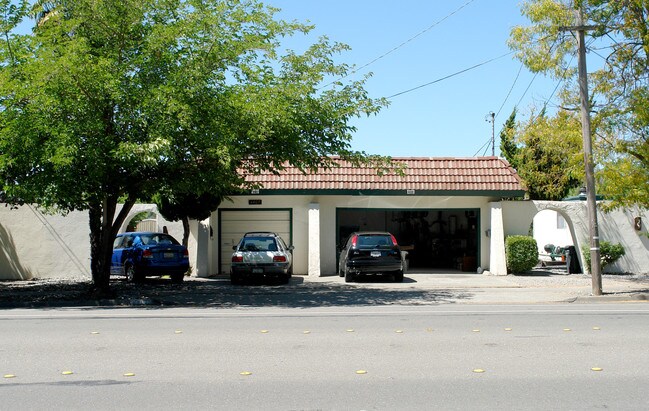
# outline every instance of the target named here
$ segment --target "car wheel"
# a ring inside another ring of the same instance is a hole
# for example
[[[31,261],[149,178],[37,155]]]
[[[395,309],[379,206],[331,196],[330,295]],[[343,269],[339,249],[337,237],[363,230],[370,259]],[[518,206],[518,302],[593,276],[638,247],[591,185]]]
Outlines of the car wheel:
[[[133,265],[130,264],[126,266],[125,270],[126,278],[127,282],[136,282],[138,279],[135,268]]]
[[[395,272],[393,276],[394,276],[394,281],[397,282],[403,282],[404,278],[404,274],[403,270],[399,270]]]
[[[241,278],[237,275],[231,273],[230,276],[230,280],[232,285],[238,285],[242,284],[242,282]]]
[[[352,282],[355,280],[354,276],[348,268],[349,267],[345,267],[344,270],[344,272],[345,282],[350,283],[348,282]]]
[[[173,274],[171,277],[171,279],[172,283],[179,284],[183,282],[184,278],[184,273],[180,273],[182,274]]]

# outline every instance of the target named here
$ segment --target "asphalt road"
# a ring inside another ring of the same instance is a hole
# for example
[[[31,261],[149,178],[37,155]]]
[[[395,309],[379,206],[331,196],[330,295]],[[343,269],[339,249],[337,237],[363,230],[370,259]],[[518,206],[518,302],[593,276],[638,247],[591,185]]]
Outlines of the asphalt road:
[[[0,391],[0,410],[43,409],[176,409],[265,410],[526,409],[646,409],[649,402],[645,389],[649,384],[649,306],[645,304],[598,304],[590,305],[548,304],[544,305],[418,306],[222,309],[170,308],[164,309],[77,309],[7,310],[0,312]]]

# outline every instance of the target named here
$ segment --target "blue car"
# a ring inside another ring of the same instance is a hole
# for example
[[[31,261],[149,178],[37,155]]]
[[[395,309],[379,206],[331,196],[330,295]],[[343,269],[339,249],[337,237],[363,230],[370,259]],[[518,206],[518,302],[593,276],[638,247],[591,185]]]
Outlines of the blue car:
[[[113,245],[113,252],[111,262],[111,274],[125,276],[128,282],[139,282],[149,276],[162,276],[169,275],[173,283],[181,283],[186,273],[189,269],[189,257],[187,248],[182,245],[173,237],[165,233],[145,232],[128,232],[117,235]]]

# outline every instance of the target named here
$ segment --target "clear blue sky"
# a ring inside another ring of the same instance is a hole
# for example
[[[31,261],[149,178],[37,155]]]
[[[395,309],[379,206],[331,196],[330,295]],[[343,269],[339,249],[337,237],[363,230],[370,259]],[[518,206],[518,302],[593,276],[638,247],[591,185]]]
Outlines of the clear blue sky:
[[[299,43],[306,44],[325,34],[332,40],[348,44],[353,49],[341,56],[341,61],[360,67],[381,56],[386,55],[350,77],[355,80],[370,71],[374,74],[365,86],[371,97],[388,97],[456,73],[509,52],[506,42],[512,26],[529,24],[521,14],[518,0],[325,0],[265,0],[266,4],[283,9],[279,16],[286,20],[307,21],[317,26],[308,39],[292,40],[292,48],[299,50]],[[491,123],[484,121],[489,112],[498,113],[495,121],[496,155],[499,155],[499,130],[516,105],[519,109],[519,119],[526,118],[532,105],[541,106],[553,95],[556,82],[539,74],[533,82],[534,75],[524,67],[515,83],[521,64],[510,55],[453,77],[392,98],[391,104],[377,115],[352,122],[358,128],[352,143],[353,148],[375,154],[395,156],[470,157],[476,155],[491,155]]]

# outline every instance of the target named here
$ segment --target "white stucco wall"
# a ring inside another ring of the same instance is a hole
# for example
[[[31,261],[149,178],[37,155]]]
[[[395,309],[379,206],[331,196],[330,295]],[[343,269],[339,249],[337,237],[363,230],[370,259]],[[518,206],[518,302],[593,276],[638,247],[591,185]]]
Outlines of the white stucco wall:
[[[507,235],[518,234],[527,235],[534,217],[540,210],[555,210],[563,215],[581,257],[581,245],[588,242],[588,223],[585,202],[549,202],[529,201],[488,203],[484,197],[324,196],[262,196],[263,204],[258,206],[248,206],[248,199],[261,197],[253,195],[235,198],[222,204],[223,208],[253,209],[258,208],[292,208],[292,243],[295,247],[295,274],[309,274],[309,214],[318,208],[319,224],[320,275],[336,275],[336,208],[429,209],[480,208],[480,266],[497,274],[507,274],[504,265],[504,239]],[[90,278],[88,217],[86,212],[74,212],[67,215],[44,215],[34,207],[25,205],[14,209],[0,206],[0,279],[59,278]],[[605,272],[626,272],[638,274],[649,274],[649,238],[647,234],[648,210],[632,209],[598,213],[600,239],[625,246],[626,255],[616,263],[606,267]],[[192,221],[189,241],[190,259],[195,276],[208,276],[218,273],[218,214],[214,213],[211,218],[201,222]],[[180,241],[183,231],[181,222],[168,222],[158,216],[160,230],[166,224],[170,233]],[[155,205],[140,204],[135,206],[128,219],[141,211],[155,211]],[[634,220],[637,216],[643,220],[641,231],[634,230]]]
[[[627,254],[615,263],[605,267],[604,272],[644,274],[649,273],[649,241],[646,223],[649,216],[647,210],[636,209],[618,210],[606,213],[598,209],[598,221],[600,241],[608,241],[612,243],[621,243],[624,247]],[[581,267],[587,270],[583,263],[583,256],[581,252],[583,244],[589,244],[589,229],[586,203],[581,201],[556,202],[548,201],[521,201],[513,202],[507,201],[502,203],[504,220],[503,225],[504,235],[528,235],[531,223],[535,215],[542,210],[554,210],[562,214],[566,220],[571,237],[575,240],[575,246],[578,251]],[[634,218],[640,216],[643,221],[643,228],[639,231],[634,230]]]
[[[67,216],[42,214],[36,207],[29,205],[18,206],[14,209],[0,205],[0,279],[11,280],[39,278],[90,278],[89,241],[89,227],[87,212],[71,212]]]
[[[64,216],[45,214],[32,205],[25,205],[15,208],[0,206],[0,280],[13,280],[39,278],[90,278],[90,250],[88,213],[84,211],[73,212]],[[166,221],[158,215],[159,231],[166,224],[171,235],[180,240],[183,232],[182,223]],[[136,214],[142,211],[152,211],[157,213],[156,205],[138,204],[131,210],[127,222]],[[124,231],[127,223],[125,223],[120,232]]]

